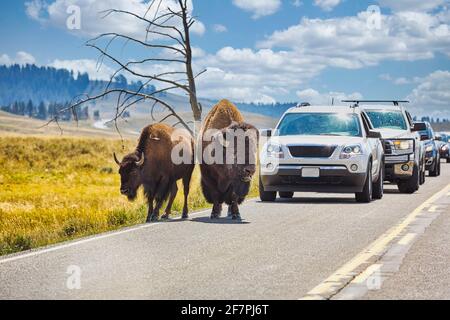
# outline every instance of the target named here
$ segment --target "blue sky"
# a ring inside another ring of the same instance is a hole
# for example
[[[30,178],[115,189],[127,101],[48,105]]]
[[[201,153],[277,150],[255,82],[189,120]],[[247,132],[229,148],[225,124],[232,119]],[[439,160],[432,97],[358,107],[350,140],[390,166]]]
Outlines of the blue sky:
[[[437,115],[450,114],[450,13],[448,0],[375,0],[371,1],[355,0],[193,0],[193,15],[199,20],[192,36],[196,54],[194,67],[199,71],[206,67],[209,71],[198,80],[199,95],[212,99],[228,98],[235,101],[258,102],[289,101],[308,101],[327,105],[333,98],[409,98],[416,114],[431,113]],[[145,7],[147,0],[104,0],[91,2],[87,0],[10,0],[2,2],[0,14],[0,35],[2,42],[0,49],[0,64],[23,63],[30,62],[88,72],[93,78],[107,78],[115,66],[108,61],[98,72],[96,66],[97,52],[84,46],[84,42],[98,33],[116,29],[134,34],[138,28],[129,21],[116,17],[111,20],[99,18],[97,11],[113,7],[118,7],[138,11]],[[81,30],[68,30],[66,26],[67,7],[74,4],[81,8]],[[115,53],[127,61],[144,57],[142,50],[130,46],[125,49],[113,47]],[[380,20],[372,20],[376,25],[369,26],[366,21],[379,17],[366,11],[371,4],[380,7]],[[171,66],[151,65],[146,69],[165,70]],[[174,0],[162,0],[168,3]]]

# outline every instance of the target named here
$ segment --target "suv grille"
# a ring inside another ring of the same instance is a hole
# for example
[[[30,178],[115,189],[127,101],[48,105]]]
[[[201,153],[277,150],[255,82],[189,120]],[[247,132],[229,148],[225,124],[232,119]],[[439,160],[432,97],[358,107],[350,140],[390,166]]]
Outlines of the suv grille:
[[[391,155],[392,153],[392,145],[390,141],[384,141],[383,144],[385,155]]]
[[[336,146],[290,146],[289,149],[290,152],[293,157],[319,158],[327,158],[331,157],[334,152],[336,148]]]

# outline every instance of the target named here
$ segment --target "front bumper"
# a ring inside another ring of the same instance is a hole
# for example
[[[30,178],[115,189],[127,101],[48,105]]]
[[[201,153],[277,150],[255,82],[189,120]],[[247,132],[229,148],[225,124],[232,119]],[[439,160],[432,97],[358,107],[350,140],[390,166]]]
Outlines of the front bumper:
[[[407,162],[399,164],[386,164],[385,167],[385,180],[389,181],[393,181],[409,179],[413,174],[414,166],[415,165],[414,161],[409,161],[411,162]]]
[[[348,193],[362,192],[367,177],[367,173],[352,173],[344,166],[339,165],[337,166],[329,165],[325,166],[309,165],[280,165],[277,169],[277,174],[267,175],[261,172],[261,180],[265,191],[300,192],[298,191],[311,192]],[[320,170],[320,177],[316,178],[308,178],[302,177],[302,169],[305,167],[318,167]]]
[[[413,175],[413,171],[415,163],[414,158],[414,154],[410,154],[406,155],[385,155],[385,179],[388,181],[392,181],[408,179]]]

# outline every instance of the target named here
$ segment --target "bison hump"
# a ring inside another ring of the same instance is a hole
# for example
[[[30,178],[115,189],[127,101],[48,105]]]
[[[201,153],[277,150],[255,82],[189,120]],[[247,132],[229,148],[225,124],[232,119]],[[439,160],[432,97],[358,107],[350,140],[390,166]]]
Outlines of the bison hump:
[[[215,129],[221,129],[226,128],[234,122],[240,123],[244,120],[242,115],[238,109],[233,103],[225,99],[220,101],[217,105],[214,106],[205,119],[204,130]]]

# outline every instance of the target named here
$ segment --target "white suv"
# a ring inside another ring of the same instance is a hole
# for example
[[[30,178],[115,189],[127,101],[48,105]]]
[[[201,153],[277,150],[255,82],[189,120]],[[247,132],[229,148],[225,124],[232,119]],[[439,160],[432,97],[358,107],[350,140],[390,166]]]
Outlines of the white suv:
[[[371,124],[375,130],[381,134],[385,152],[385,180],[396,183],[401,193],[413,193],[419,190],[420,185],[425,183],[425,154],[424,145],[420,137],[419,131],[427,130],[425,123],[414,123],[413,119],[409,112],[398,103],[405,103],[408,101],[391,101],[392,105],[378,104],[380,102],[389,102],[387,101],[357,101],[364,115]]]
[[[328,106],[299,106],[288,110],[282,117],[275,130],[263,130],[261,135],[268,138],[262,150],[260,157],[260,197],[262,201],[275,201],[278,191],[281,198],[291,198],[295,192],[303,191],[310,192],[355,193],[357,202],[369,202],[373,199],[381,199],[383,195],[384,167],[384,152],[379,133],[372,130],[370,123],[362,115],[358,107]]]

